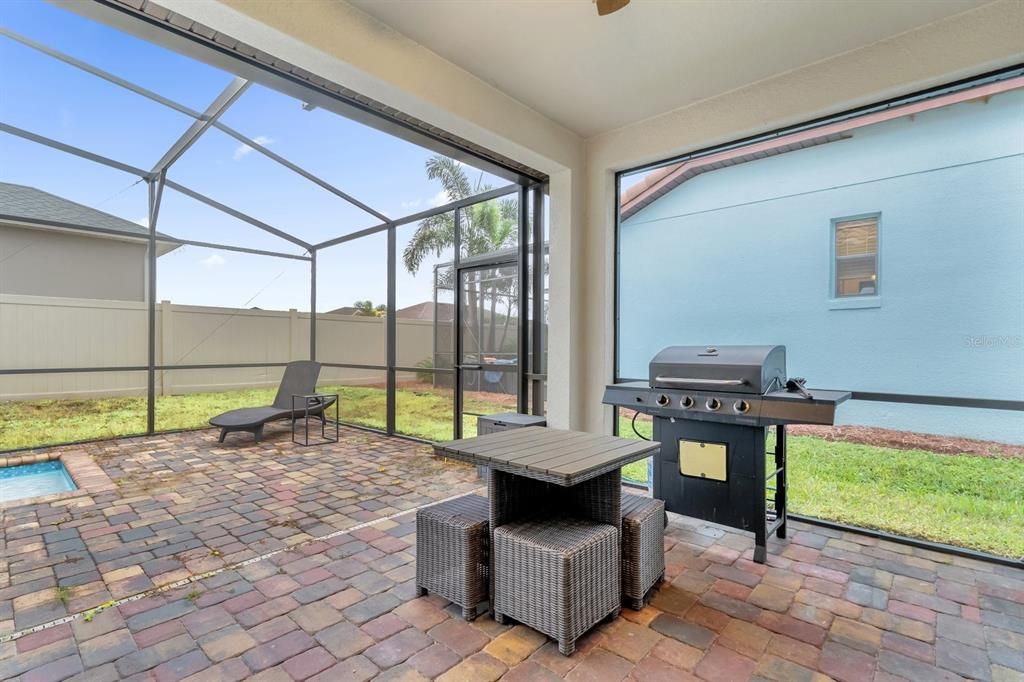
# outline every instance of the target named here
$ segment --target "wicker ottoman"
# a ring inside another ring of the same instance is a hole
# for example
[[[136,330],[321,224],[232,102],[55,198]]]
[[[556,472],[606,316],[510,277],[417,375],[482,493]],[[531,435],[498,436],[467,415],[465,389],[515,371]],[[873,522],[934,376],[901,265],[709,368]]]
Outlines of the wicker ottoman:
[[[651,588],[663,579],[665,571],[664,549],[665,509],[664,501],[623,493],[622,498],[622,594],[626,605],[635,610],[642,609]]]
[[[619,531],[612,525],[565,517],[516,522],[497,527],[493,533],[494,573],[494,603],[495,621],[502,623],[511,618],[557,640],[562,655],[572,655],[578,638],[605,617],[619,614],[621,602]]]
[[[463,618],[470,621],[476,617],[477,606],[488,600],[488,586],[489,509],[487,499],[477,495],[468,495],[418,510],[416,516],[417,538],[416,580],[417,597],[429,592],[435,593],[462,607]]]

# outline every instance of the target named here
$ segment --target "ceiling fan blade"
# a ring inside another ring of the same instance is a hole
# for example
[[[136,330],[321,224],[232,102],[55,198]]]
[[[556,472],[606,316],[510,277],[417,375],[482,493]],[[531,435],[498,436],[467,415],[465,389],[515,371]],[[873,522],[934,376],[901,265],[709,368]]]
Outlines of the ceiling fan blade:
[[[621,9],[629,4],[630,0],[594,0],[595,4],[596,4],[599,16],[605,16]]]

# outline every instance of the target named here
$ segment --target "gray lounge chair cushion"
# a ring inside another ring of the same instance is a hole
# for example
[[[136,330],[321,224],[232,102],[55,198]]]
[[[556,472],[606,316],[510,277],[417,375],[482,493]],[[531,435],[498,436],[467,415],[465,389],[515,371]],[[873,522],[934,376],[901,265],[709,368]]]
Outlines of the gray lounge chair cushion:
[[[224,428],[246,427],[291,417],[291,410],[272,407],[254,407],[235,409],[217,416],[210,420],[211,425]]]

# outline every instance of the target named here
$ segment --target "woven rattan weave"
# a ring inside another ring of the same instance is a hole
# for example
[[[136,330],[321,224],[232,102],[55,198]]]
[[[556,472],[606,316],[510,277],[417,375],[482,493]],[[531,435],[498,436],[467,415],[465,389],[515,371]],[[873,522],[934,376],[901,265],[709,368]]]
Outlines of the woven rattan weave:
[[[622,497],[622,590],[625,604],[636,611],[642,609],[652,587],[663,579],[665,571],[664,549],[665,505],[663,501],[624,493]]]
[[[529,626],[557,640],[562,655],[572,655],[578,638],[605,617],[617,615],[621,604],[619,531],[615,526],[569,517],[555,517],[545,519],[514,522],[495,529],[493,536],[495,595],[495,619],[500,623],[510,618]]]
[[[488,503],[485,498],[475,495],[468,495],[418,510],[416,516],[416,536],[417,544],[416,577],[417,595],[421,596],[426,592],[435,593],[462,607],[463,617],[468,621],[476,617],[478,605],[488,600],[489,540]]]

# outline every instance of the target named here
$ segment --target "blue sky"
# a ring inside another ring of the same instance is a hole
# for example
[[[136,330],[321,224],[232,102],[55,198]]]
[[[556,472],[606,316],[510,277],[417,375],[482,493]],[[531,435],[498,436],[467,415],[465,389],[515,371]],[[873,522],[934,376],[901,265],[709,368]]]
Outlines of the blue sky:
[[[0,121],[143,168],[150,168],[191,123],[190,118],[0,35]],[[433,152],[319,109],[305,112],[300,102],[256,83],[222,117],[227,124],[390,217],[400,217],[446,201],[440,185],[425,178],[424,164]],[[217,130],[210,130],[169,170],[171,179],[312,243],[377,224],[376,219]],[[195,109],[204,110],[234,75],[37,0],[0,1],[0,25]],[[187,304],[309,309],[307,263],[183,246],[160,259],[157,297]],[[0,132],[0,181],[30,185],[144,225],[147,211],[146,187],[134,177]],[[367,298],[383,303],[386,298],[384,236],[320,252],[318,309],[327,310]],[[158,225],[160,231],[183,238],[297,253],[301,248],[167,189]],[[399,267],[398,304],[404,306],[431,299],[431,261],[414,277]],[[496,187],[508,183],[466,166],[472,180]],[[410,225],[398,231],[400,252],[416,228]]]

